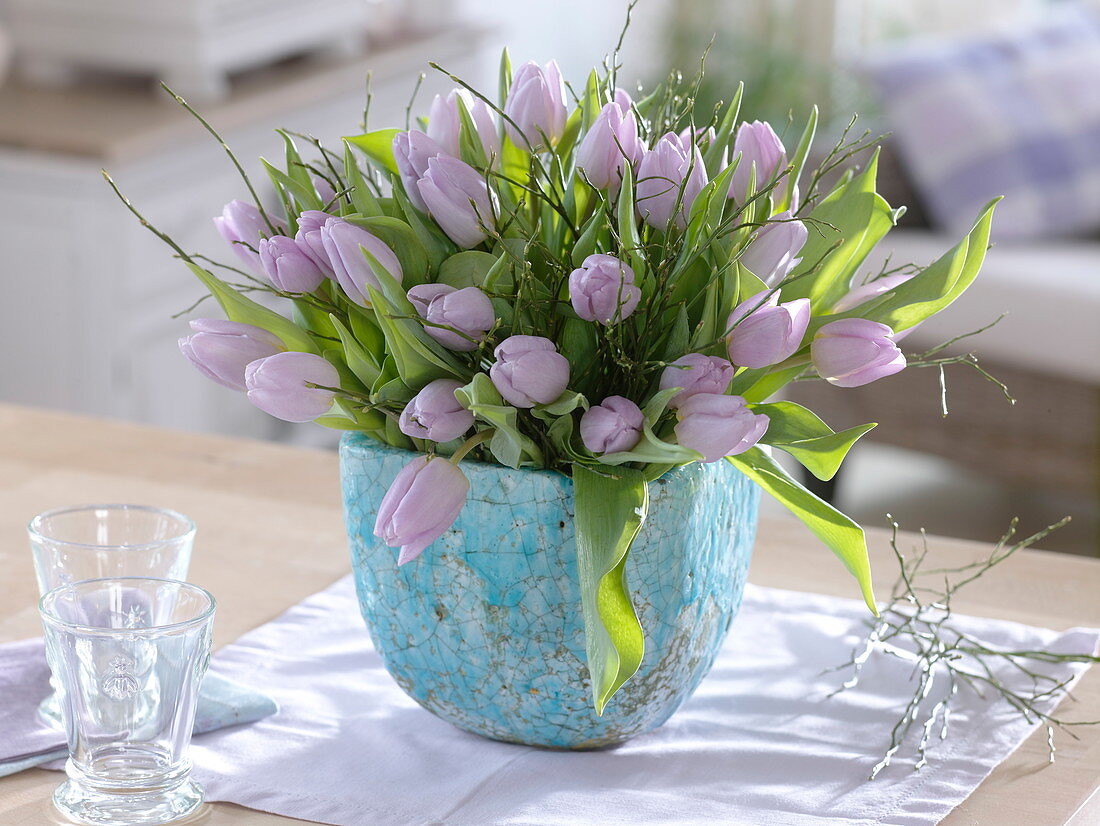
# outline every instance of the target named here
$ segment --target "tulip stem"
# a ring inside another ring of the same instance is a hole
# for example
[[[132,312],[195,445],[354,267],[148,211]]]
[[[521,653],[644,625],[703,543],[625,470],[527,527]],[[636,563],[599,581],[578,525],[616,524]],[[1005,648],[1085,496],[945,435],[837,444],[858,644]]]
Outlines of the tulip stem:
[[[452,463],[456,465],[474,448],[492,438],[495,434],[495,429],[489,429],[476,434],[464,442],[458,449],[449,459]]]

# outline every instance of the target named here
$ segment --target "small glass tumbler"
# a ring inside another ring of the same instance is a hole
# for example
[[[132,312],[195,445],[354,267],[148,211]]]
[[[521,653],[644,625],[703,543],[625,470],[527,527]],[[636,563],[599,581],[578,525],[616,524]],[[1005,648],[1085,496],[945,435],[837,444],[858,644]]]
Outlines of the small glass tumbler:
[[[191,737],[200,682],[209,662],[215,601],[207,591],[194,585],[172,580],[131,577],[84,581],[59,586],[42,597],[39,607],[45,631],[47,658],[57,684],[63,724],[68,740],[67,780],[54,792],[54,805],[68,817],[88,824],[164,824],[190,814],[203,802],[203,789],[190,779],[191,764],[186,754]]]
[[[142,576],[174,580],[186,580],[195,534],[195,525],[191,519],[172,510],[138,505],[115,504],[70,507],[47,511],[33,518],[28,527],[40,597],[59,585],[86,580],[114,577]],[[39,711],[43,718],[55,725],[60,725],[60,713],[55,692],[42,701]]]

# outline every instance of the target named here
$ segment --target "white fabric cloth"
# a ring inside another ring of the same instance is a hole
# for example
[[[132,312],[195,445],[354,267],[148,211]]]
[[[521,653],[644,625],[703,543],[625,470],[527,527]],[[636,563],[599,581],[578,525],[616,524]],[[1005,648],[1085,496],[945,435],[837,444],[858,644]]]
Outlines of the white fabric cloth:
[[[887,746],[891,729],[912,693],[911,666],[891,656],[871,657],[858,688],[825,699],[849,675],[822,671],[846,661],[859,639],[867,609],[852,601],[751,586],[718,662],[697,693],[664,727],[607,752],[563,753],[493,742],[461,731],[416,706],[388,677],[360,619],[351,578],[344,579],[218,653],[214,670],[262,688],[277,700],[280,712],[255,724],[196,737],[192,755],[209,799],[332,824],[560,825],[587,824],[750,824],[754,826],[873,824],[924,826],[937,823],[1032,731],[1018,714],[960,688],[948,739],[931,747],[928,767],[914,773],[912,748],[907,746],[874,782],[866,779]],[[1079,652],[1094,652],[1100,631],[1083,629],[1062,633],[991,620],[960,618],[960,624],[989,644]],[[1049,672],[1064,678],[1082,667],[1058,666]]]

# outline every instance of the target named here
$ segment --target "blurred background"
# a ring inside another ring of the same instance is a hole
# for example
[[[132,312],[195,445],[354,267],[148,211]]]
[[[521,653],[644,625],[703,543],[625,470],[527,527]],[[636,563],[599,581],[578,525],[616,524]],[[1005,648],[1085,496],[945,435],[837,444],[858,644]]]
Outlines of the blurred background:
[[[623,49],[623,80],[654,82],[673,67],[692,74],[711,43],[698,109],[707,112],[743,79],[747,88],[742,117],[769,119],[791,147],[813,102],[823,108],[818,146],[828,149],[857,111],[860,130],[887,133],[879,191],[910,210],[866,266],[926,264],[955,243],[985,200],[1004,193],[984,274],[961,301],[906,339],[914,353],[1008,315],[978,339],[958,342],[948,353],[979,352],[983,367],[1009,385],[1016,405],[972,368],[947,368],[949,416],[942,417],[938,372],[915,369],[859,390],[839,390],[814,382],[795,385],[790,397],[809,404],[836,428],[879,421],[826,495],[864,524],[886,524],[889,512],[907,528],[983,540],[997,537],[1014,514],[1032,531],[1071,513],[1074,523],[1046,540],[1046,547],[1098,556],[1100,371],[1100,0],[641,0]],[[555,58],[576,85],[612,49],[624,22],[625,1],[563,0],[542,4],[476,0],[315,0],[307,5],[283,0],[0,0],[0,268],[7,312],[0,328],[0,400],[182,428],[324,445],[335,444],[333,432],[274,421],[194,371],[178,353],[176,341],[186,330],[183,312],[202,296],[202,289],[159,241],[133,221],[99,176],[104,166],[146,217],[191,251],[224,252],[210,219],[244,189],[225,155],[196,122],[156,88],[161,78],[199,107],[259,181],[265,180],[256,158],[282,152],[277,126],[310,134],[331,145],[359,130],[371,72],[371,126],[401,125],[420,73],[419,110],[452,84],[426,64],[431,59],[475,85],[495,91],[500,47],[508,43],[514,62]]]

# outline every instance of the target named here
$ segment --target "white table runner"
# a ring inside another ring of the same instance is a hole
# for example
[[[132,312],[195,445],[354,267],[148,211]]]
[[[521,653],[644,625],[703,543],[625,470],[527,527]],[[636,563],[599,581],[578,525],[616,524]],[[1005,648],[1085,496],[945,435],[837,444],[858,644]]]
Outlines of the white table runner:
[[[888,656],[871,657],[858,689],[824,699],[847,675],[821,672],[846,660],[859,638],[866,609],[854,601],[751,586],[718,662],[695,696],[663,727],[609,752],[561,753],[493,742],[462,732],[419,708],[390,680],[364,629],[349,576],[219,652],[214,670],[261,688],[277,700],[280,712],[253,725],[204,735],[194,742],[196,773],[209,798],[305,819],[335,824],[559,825],[628,823],[693,824],[712,822],[758,826],[809,826],[819,824],[878,824],[924,826],[937,823],[1033,730],[1005,705],[992,705],[961,688],[948,739],[931,747],[930,765],[914,773],[911,748],[871,783],[866,778],[888,744],[890,731],[912,692],[910,665]],[[1094,651],[1100,632],[1090,629],[1057,632],[991,620],[959,618],[959,625],[989,644],[1079,652]],[[1080,674],[1082,666],[1054,666],[1052,676]]]

